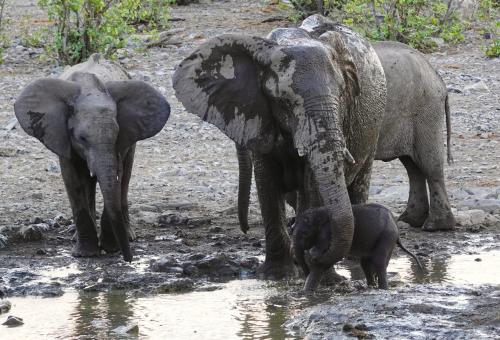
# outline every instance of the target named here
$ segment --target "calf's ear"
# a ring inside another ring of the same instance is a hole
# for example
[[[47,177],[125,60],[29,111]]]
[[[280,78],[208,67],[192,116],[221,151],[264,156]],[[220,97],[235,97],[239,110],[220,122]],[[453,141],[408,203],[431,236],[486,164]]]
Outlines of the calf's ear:
[[[45,78],[34,81],[30,84],[21,92],[14,105],[15,114],[21,126],[28,134],[37,138],[50,150],[59,156],[67,158],[71,158],[71,147],[67,123],[68,118],[73,112],[74,103],[78,97],[81,90],[79,85],[74,82],[50,78]]]

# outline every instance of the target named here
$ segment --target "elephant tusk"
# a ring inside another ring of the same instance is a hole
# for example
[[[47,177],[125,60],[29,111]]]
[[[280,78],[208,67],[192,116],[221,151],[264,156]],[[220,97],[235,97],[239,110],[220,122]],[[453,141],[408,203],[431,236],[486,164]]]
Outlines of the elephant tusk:
[[[345,159],[346,160],[348,164],[352,165],[356,163],[354,158],[348,149],[345,147],[343,151]]]
[[[90,177],[93,178],[94,176],[91,170],[90,172]]]

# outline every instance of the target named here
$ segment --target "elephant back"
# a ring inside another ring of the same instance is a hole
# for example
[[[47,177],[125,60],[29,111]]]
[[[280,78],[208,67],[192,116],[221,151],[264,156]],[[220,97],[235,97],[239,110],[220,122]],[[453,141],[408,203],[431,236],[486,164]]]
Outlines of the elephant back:
[[[114,81],[127,80],[131,79],[130,75],[119,65],[117,63],[107,60],[99,53],[95,53],[90,56],[85,62],[66,68],[64,72],[58,78],[64,80],[69,80],[74,73],[88,73],[96,75],[102,82]]]

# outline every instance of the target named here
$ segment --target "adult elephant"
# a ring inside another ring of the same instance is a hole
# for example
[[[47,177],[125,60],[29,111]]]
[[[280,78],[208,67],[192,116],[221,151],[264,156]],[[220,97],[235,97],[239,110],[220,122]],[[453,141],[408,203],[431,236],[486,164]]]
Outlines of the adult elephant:
[[[440,77],[421,53],[404,44],[396,42],[380,42],[372,44],[383,66],[387,84],[387,103],[376,152],[375,160],[389,161],[398,158],[406,168],[410,182],[409,198],[406,209],[399,219],[408,223],[414,227],[422,227],[424,231],[447,230],[452,229],[455,223],[445,186],[444,172],[443,124],[446,120],[448,163],[452,161],[450,146],[451,123],[446,86]],[[239,181],[238,208],[240,227],[245,233],[248,229],[248,210],[251,178],[252,161],[250,152],[244,148],[237,146],[240,177]],[[312,35],[318,37],[329,31],[335,31],[338,25],[319,15],[314,15],[305,19],[301,27]],[[298,29],[279,30],[271,33],[270,37],[277,37],[290,34]],[[295,208],[294,193],[288,193],[288,202]],[[428,196],[427,185],[431,194]]]
[[[271,39],[232,34],[223,35],[207,41],[180,63],[173,76],[173,84],[177,97],[189,111],[216,126],[239,146],[251,150],[254,163],[257,188],[266,236],[266,260],[259,270],[267,278],[280,278],[294,272],[289,239],[286,229],[284,194],[297,189],[299,193],[299,210],[317,206],[327,206],[330,215],[332,234],[328,250],[317,261],[328,266],[342,259],[349,251],[353,235],[353,219],[351,202],[364,202],[367,197],[371,168],[386,100],[385,76],[377,56],[371,45],[358,35],[345,27],[314,38],[303,30],[296,30]],[[356,160],[355,164],[346,160],[349,151]]]
[[[129,239],[135,239],[135,234],[131,228],[129,222],[127,195],[132,169],[136,142],[154,135],[162,129],[170,114],[169,104],[159,92],[144,82],[131,80],[128,74],[118,65],[104,59],[98,54],[94,54],[85,62],[68,68],[58,79],[50,78],[38,79],[27,86],[18,97],[14,105],[15,113],[23,129],[29,134],[37,138],[50,150],[59,156],[61,172],[70,202],[77,231],[77,242],[71,253],[75,256],[98,256],[101,249],[110,253],[120,249],[126,261],[132,261]],[[97,237],[95,202],[96,185],[98,181],[103,196],[104,208],[101,219],[100,235]]]

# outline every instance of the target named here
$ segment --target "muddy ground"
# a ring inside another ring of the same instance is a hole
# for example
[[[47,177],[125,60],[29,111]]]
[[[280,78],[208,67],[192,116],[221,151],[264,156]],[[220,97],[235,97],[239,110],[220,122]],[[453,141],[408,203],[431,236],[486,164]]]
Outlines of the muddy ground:
[[[138,143],[130,192],[130,212],[139,241],[132,244],[136,260],[131,264],[122,263],[120,256],[107,255],[89,259],[71,257],[72,237],[71,214],[56,156],[35,139],[27,136],[17,124],[12,130],[13,102],[23,87],[36,78],[57,75],[64,69],[44,57],[42,49],[23,45],[23,22],[29,20],[30,31],[47,25],[46,15],[35,8],[35,1],[22,0],[8,6],[7,15],[11,20],[13,45],[7,50],[0,68],[0,129],[0,214],[0,297],[32,295],[61,296],[69,287],[90,291],[106,291],[110,288],[120,288],[137,295],[207,289],[213,282],[252,277],[264,254],[264,239],[255,193],[252,188],[251,229],[246,236],[239,231],[236,214],[237,165],[233,143],[214,127],[187,113],[175,98],[171,84],[174,67],[198,45],[208,38],[227,32],[264,36],[275,27],[294,25],[286,19],[289,13],[263,1],[208,1],[184,7],[173,7],[171,28],[176,29],[167,45],[145,49],[143,44],[133,41],[119,53],[119,61],[133,77],[152,83],[165,95],[172,107],[171,117],[162,132],[150,139]],[[442,46],[440,51],[427,56],[447,83],[451,99],[453,155],[456,163],[447,166],[445,171],[450,199],[457,212],[459,224],[454,232],[425,233],[404,225],[400,226],[403,241],[422,258],[430,273],[413,282],[396,281],[389,293],[360,288],[339,293],[328,289],[329,303],[298,314],[284,326],[311,337],[369,334],[388,337],[387,330],[343,328],[353,315],[346,306],[359,303],[368,296],[374,296],[381,301],[391,301],[398,296],[422,296],[422,303],[431,307],[402,307],[409,316],[418,313],[427,316],[443,315],[443,308],[432,308],[432,302],[442,296],[465,293],[477,297],[471,307],[448,313],[451,333],[431,331],[432,326],[419,325],[421,332],[412,333],[403,328],[401,336],[417,338],[428,335],[459,337],[469,335],[484,337],[499,335],[499,304],[498,285],[457,286],[450,282],[430,284],[433,265],[454,256],[498,252],[500,236],[500,95],[500,60],[484,58],[481,46],[485,44],[477,34],[469,34],[466,43],[456,47]],[[388,205],[396,213],[402,212],[407,198],[408,182],[404,168],[397,162],[388,163],[376,162],[373,173],[370,200]],[[390,313],[391,308],[383,304],[353,321],[369,325],[374,319],[365,317],[377,312]],[[470,325],[465,320],[472,318],[470,309],[482,312],[481,319],[474,324],[479,333],[469,333]],[[300,279],[289,286],[291,291],[300,291]],[[491,270],[500,275],[498,255]],[[477,308],[486,300],[490,307]]]

